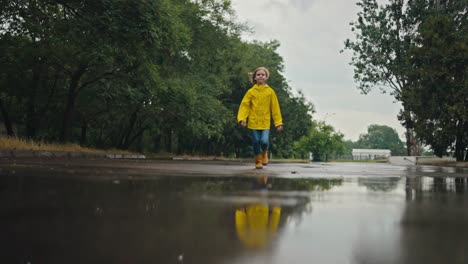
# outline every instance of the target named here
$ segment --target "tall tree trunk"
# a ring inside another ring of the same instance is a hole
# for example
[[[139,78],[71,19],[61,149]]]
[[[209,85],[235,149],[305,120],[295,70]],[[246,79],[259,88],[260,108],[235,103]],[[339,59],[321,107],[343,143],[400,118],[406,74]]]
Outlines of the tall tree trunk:
[[[465,133],[463,129],[464,127],[463,121],[459,120],[461,121],[458,122],[456,135],[455,150],[455,155],[456,161],[464,161],[464,153],[466,148],[465,135],[464,136]]]
[[[126,149],[130,149],[130,147],[133,143],[134,142],[138,139],[138,142],[136,147],[138,150],[143,148],[140,146],[142,141],[143,133],[149,128],[147,127],[141,127],[135,134],[133,137],[128,139],[128,146],[127,144]]]
[[[152,139],[153,143],[153,144],[152,148],[148,149],[154,152],[160,152],[162,149],[161,145],[162,141],[162,137],[160,133],[162,132],[157,133],[159,134],[154,135]]]
[[[71,78],[68,93],[67,100],[64,112],[62,123],[62,130],[60,136],[60,141],[65,142],[69,140],[70,136],[73,113],[75,108],[76,100],[78,96],[80,79],[81,79],[86,70],[86,66],[80,65]]]
[[[129,125],[127,129],[127,132],[122,135],[122,139],[121,139],[118,147],[122,149],[128,149],[128,148],[130,144],[130,137],[133,131],[137,120],[139,109],[137,109],[130,115]]]
[[[163,134],[164,140],[164,150],[169,153],[172,153],[173,139],[173,132],[171,128],[167,128],[165,129],[164,130],[164,136]]]
[[[143,132],[138,136],[137,140],[136,147],[137,152],[142,153],[144,152],[143,139],[144,135]]]
[[[467,144],[465,146],[465,156],[464,161],[468,161],[468,121],[467,119],[464,123],[465,127],[464,125],[464,136]]]
[[[7,133],[8,136],[15,136],[11,120],[10,121],[9,115],[6,109],[2,100],[0,98],[0,110],[3,118],[5,129]]]
[[[27,107],[26,124],[26,135],[29,139],[35,137],[36,133],[37,120],[36,113],[36,101],[37,91],[40,83],[41,73],[41,66],[40,64],[39,66],[37,61],[33,68],[33,74],[31,86],[31,90],[29,94],[29,99]]]
[[[83,121],[81,127],[81,128],[80,145],[83,146],[87,144],[87,130],[88,126],[86,122]]]
[[[405,127],[406,131],[405,130],[406,146],[407,156],[414,156],[416,149],[420,146],[417,146],[417,141],[414,134],[414,124],[411,116],[411,112],[405,108],[405,105],[403,100],[403,108],[400,112],[398,116],[398,118],[403,126]]]
[[[177,153],[178,145],[179,145],[178,138],[178,133],[175,131],[177,130],[171,129],[171,153]]]
[[[411,128],[406,128],[405,136],[406,140],[407,156],[413,156],[413,145],[414,139],[413,132]]]
[[[236,158],[240,158],[240,148],[239,147],[235,147],[235,156]]]
[[[464,161],[465,148],[466,148],[463,143],[462,141],[464,141],[457,136],[455,147],[455,155],[456,161]]]
[[[60,136],[60,141],[62,142],[66,142],[70,139],[71,133],[71,123],[74,109],[75,105],[76,95],[71,91],[70,90],[67,100],[66,106],[64,112],[62,123],[62,130]]]

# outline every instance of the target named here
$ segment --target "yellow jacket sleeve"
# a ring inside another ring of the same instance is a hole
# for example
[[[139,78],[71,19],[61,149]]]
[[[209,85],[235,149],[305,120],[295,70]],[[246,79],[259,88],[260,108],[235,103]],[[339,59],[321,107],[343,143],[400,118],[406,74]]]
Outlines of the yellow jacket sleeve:
[[[283,122],[280,108],[277,96],[275,92],[273,91],[271,98],[271,109],[275,127],[277,127],[284,124],[283,123]]]
[[[243,121],[246,122],[248,115],[249,117],[251,106],[251,94],[249,89],[245,95],[242,100],[240,104],[240,105],[237,117],[237,122]]]

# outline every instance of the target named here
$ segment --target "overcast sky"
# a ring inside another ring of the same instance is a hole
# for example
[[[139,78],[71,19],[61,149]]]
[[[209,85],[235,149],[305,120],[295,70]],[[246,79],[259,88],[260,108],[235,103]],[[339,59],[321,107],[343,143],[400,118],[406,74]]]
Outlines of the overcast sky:
[[[351,51],[339,52],[343,47],[344,40],[353,36],[350,29],[349,22],[356,20],[358,8],[353,0],[232,0],[232,6],[236,11],[239,22],[245,22],[255,31],[251,34],[243,36],[245,40],[258,40],[262,41],[277,40],[281,43],[278,53],[283,57],[285,69],[284,74],[293,90],[301,90],[309,101],[315,105],[316,111],[314,119],[323,120],[332,125],[344,134],[346,139],[357,140],[360,134],[367,133],[367,127],[371,124],[387,125],[396,129],[402,139],[404,130],[397,119],[397,115],[401,106],[390,94],[381,94],[378,88],[367,95],[362,95],[353,80],[353,68],[349,64],[351,56]]]

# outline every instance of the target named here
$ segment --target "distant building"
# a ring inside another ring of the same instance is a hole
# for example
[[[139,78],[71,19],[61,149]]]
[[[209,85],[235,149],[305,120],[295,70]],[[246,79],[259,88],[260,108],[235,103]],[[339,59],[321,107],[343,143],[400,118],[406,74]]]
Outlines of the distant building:
[[[376,159],[387,158],[391,156],[391,151],[388,149],[353,149],[352,152],[353,160],[372,160]]]

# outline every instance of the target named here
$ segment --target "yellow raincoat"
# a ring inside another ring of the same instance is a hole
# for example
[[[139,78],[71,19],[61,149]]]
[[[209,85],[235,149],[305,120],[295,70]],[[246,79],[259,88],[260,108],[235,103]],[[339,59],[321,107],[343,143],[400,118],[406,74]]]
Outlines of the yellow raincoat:
[[[280,220],[281,212],[281,207],[274,207],[270,208],[268,205],[258,204],[254,204],[246,207],[237,209],[235,215],[236,232],[240,240],[247,248],[256,249],[260,249],[266,247],[276,234]]]
[[[273,116],[275,128],[283,124],[280,108],[276,94],[272,88],[266,84],[262,85],[253,84],[253,87],[248,90],[243,99],[240,105],[237,120],[239,122],[248,120],[248,129],[263,130],[270,129],[271,116]]]

